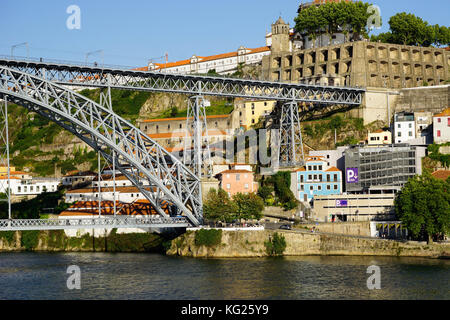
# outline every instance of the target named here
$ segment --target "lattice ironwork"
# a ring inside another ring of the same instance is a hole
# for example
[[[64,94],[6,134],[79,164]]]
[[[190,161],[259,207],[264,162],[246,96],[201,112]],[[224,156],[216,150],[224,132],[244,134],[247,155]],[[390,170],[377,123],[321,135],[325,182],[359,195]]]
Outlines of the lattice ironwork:
[[[206,113],[205,106],[206,108],[206,102],[203,96],[194,96],[189,99],[186,124],[186,135],[184,153],[184,161],[185,165],[189,166],[198,177],[210,177],[212,174],[212,164],[208,133]]]
[[[298,104],[294,101],[282,105],[282,109],[280,123],[280,139],[279,156],[280,166],[283,167],[300,166],[304,165],[304,154],[300,120],[299,115]]]
[[[173,209],[174,214],[183,214],[192,225],[199,225],[203,221],[200,179],[176,158],[130,123],[107,109],[81,95],[48,80],[5,67],[0,67],[0,98],[8,97],[11,102],[21,105],[55,122],[78,137],[95,150],[101,153],[109,163],[115,162],[117,169],[130,180],[149,201],[161,217],[169,219],[169,215],[161,208],[168,203]]]
[[[255,80],[189,75],[181,75],[135,70],[128,70],[117,68],[101,68],[93,66],[70,64],[66,62],[56,63],[27,60],[19,60],[5,57],[0,59],[0,64],[12,68],[17,69],[26,73],[38,76],[57,83],[66,85],[90,87],[106,87],[110,85],[113,88],[162,92],[182,93],[192,95],[219,96],[284,101],[290,101],[329,104],[360,105],[365,90],[361,88],[339,87],[303,84],[295,84]]]
[[[55,230],[78,229],[91,229],[124,228],[171,228],[176,227],[181,228],[185,228],[191,225],[187,219],[182,217],[172,218],[166,218],[156,215],[154,216],[130,217],[103,217],[72,219],[74,218],[66,219],[22,219],[0,220],[0,231],[14,231],[37,230]]]

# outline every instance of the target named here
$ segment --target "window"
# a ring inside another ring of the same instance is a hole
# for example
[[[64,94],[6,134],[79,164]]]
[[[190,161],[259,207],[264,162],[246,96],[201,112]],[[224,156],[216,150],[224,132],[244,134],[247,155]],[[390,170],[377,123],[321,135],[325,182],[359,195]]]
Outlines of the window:
[[[240,174],[236,174],[236,181],[240,181]]]
[[[315,165],[314,167],[314,171],[316,171],[317,170],[317,166]]]
[[[448,119],[447,117],[448,123],[449,128],[450,126],[450,116]]]
[[[401,124],[398,124],[398,129],[402,128],[401,127]]]
[[[319,171],[322,171],[322,165],[319,165]]]
[[[18,188],[18,192],[21,192],[21,187],[19,186]]]
[[[314,180],[317,180],[317,175],[314,175]]]
[[[401,132],[398,132],[398,137],[401,137]]]
[[[336,174],[334,174],[334,181],[338,181],[338,175]]]
[[[436,119],[438,120],[438,123],[441,123],[441,118]]]
[[[304,185],[300,185],[300,191],[304,191]]]
[[[437,137],[441,137],[441,131],[439,130],[437,130]]]
[[[334,190],[338,190],[338,185],[334,185]]]
[[[304,177],[302,174],[300,177],[300,182],[303,183],[304,181]]]
[[[182,129],[182,124],[181,125],[180,123],[179,128]]]
[[[320,186],[318,186],[318,191],[321,191],[322,189],[322,187]]]
[[[409,127],[410,128],[412,128],[412,124],[410,122]]]
[[[409,137],[412,137],[413,135],[413,133],[411,132],[409,132]]]
[[[331,190],[331,186],[329,185],[327,185],[327,190]]]
[[[311,181],[312,179],[312,175],[308,175],[308,180]]]
[[[228,190],[231,189],[231,185],[229,184],[227,184],[227,188]]]
[[[245,189],[249,189],[249,185],[247,184],[245,184],[244,187]]]

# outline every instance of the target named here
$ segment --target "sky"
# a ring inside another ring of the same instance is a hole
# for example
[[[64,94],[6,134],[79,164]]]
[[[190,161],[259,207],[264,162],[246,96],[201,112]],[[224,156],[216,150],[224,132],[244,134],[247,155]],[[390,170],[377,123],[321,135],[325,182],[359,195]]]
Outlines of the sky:
[[[194,54],[204,56],[234,51],[241,45],[250,48],[265,46],[265,35],[280,15],[293,27],[300,0],[229,0],[225,1],[207,0],[158,0],[129,0],[125,1],[99,0],[0,0],[0,55],[11,55],[11,46],[27,42],[30,57],[77,61],[85,61],[87,53],[102,50],[103,54],[95,53],[88,55],[88,62],[98,61],[110,64],[129,66],[146,66],[150,58],[155,62],[163,62],[162,58],[167,52],[170,62],[189,58]],[[413,13],[432,24],[449,25],[450,0],[374,0],[370,2],[380,7],[384,26],[373,34],[388,31],[388,21],[391,16],[399,12]],[[66,23],[71,14],[66,12],[71,4],[80,7],[80,29],[68,29]],[[14,56],[27,56],[26,46],[19,46],[14,49]]]

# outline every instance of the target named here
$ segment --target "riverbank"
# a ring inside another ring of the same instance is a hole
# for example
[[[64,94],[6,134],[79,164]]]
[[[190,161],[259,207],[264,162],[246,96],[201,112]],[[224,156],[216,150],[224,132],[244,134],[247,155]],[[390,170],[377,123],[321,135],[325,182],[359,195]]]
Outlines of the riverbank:
[[[32,231],[0,232],[0,252],[19,252],[23,251],[46,252],[125,252],[160,252],[164,253],[165,248],[168,244],[165,239],[156,234],[146,233],[122,234],[117,234],[114,229],[108,236],[102,237],[93,237],[88,234],[78,237],[68,237],[63,230],[56,230],[54,231]]]
[[[286,247],[282,255],[287,256],[379,256],[406,257],[442,258],[450,256],[450,244],[429,244],[409,241],[403,242],[380,239],[374,239],[352,236],[323,234],[303,233],[292,231],[281,232],[286,242]],[[196,231],[187,232],[171,242],[170,248],[166,253],[173,256],[177,256],[201,258],[246,258],[265,257],[269,256],[266,243],[274,238],[275,231],[266,230],[260,231],[229,231],[223,230],[217,245],[203,245],[196,241]]]

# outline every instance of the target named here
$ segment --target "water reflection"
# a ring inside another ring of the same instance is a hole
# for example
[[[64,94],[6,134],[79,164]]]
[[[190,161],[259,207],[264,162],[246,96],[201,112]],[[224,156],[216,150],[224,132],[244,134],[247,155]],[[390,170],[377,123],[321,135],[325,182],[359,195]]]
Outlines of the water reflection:
[[[10,253],[0,254],[0,299],[131,299],[135,300],[194,299],[345,299],[450,299],[449,282],[450,261],[415,258],[362,257],[292,257],[273,259],[225,259],[209,260],[169,257],[158,255],[136,254],[73,253],[61,254]],[[67,275],[66,270],[69,265],[79,265],[82,272],[82,291],[69,291],[66,286]],[[366,284],[369,275],[365,272],[370,265],[378,265],[381,269],[381,282],[382,290],[368,290]]]

